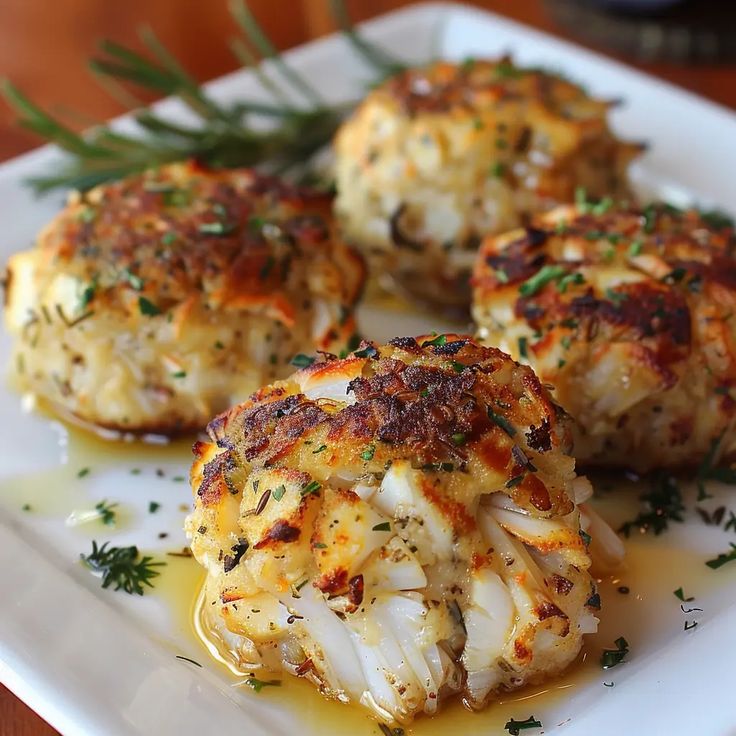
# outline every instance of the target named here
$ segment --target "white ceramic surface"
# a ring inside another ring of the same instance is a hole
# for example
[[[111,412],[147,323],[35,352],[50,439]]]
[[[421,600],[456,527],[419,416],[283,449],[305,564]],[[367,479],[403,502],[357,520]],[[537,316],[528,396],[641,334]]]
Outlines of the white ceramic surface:
[[[187,486],[172,479],[186,472],[186,449],[137,457],[134,447],[98,452],[88,478],[76,479],[77,463],[90,456],[67,446],[64,429],[46,419],[21,412],[18,397],[2,387],[0,403],[0,679],[65,735],[187,736],[216,730],[226,734],[319,734],[340,732],[338,715],[327,727],[313,711],[291,708],[271,692],[264,698],[234,687],[224,672],[208,663],[201,669],[175,658],[176,654],[207,660],[168,603],[156,594],[138,598],[99,589],[99,581],[78,564],[79,553],[88,550],[93,531],[64,525],[68,511],[105,498],[119,502],[126,521],[118,531],[96,526],[94,537],[138,546],[159,556],[184,544],[181,503],[189,502]],[[512,52],[519,62],[556,68],[602,97],[625,98],[626,104],[612,113],[615,130],[622,136],[651,142],[651,148],[633,173],[640,187],[678,203],[688,201],[733,208],[736,202],[736,116],[729,111],[587,51],[490,14],[451,4],[426,4],[395,13],[366,24],[365,33],[407,59],[423,59],[431,53],[454,58]],[[678,550],[677,560],[693,558],[703,577],[687,578],[698,594],[698,629],[684,633],[678,603],[667,591],[676,587],[679,571],[662,565],[662,608],[649,608],[625,633],[633,647],[629,662],[615,671],[616,688],[601,688],[603,675],[541,712],[546,732],[577,736],[631,734],[736,734],[736,700],[732,696],[731,656],[736,650],[736,577],[731,570],[710,571],[701,562],[726,548],[735,535],[705,526],[691,510],[686,522],[652,545],[662,559],[663,544]],[[20,180],[49,166],[57,153],[43,148],[0,167],[0,215],[3,225],[0,259],[30,244],[36,231],[60,205],[58,196],[36,201]],[[331,37],[290,52],[287,57],[332,100],[359,97],[366,73],[339,37]],[[442,328],[436,321],[364,308],[364,332],[377,339]],[[211,84],[212,93],[225,100],[258,89],[252,75],[240,71]],[[7,364],[8,340],[0,337],[0,362]],[[156,514],[147,513],[152,499],[163,504]],[[25,499],[34,499],[32,512],[20,511]],[[164,102],[171,113],[182,114],[179,104]],[[490,733],[480,716],[477,733]],[[50,501],[37,501],[40,485]],[[727,505],[729,489],[720,489]],[[159,540],[162,529],[171,536]]]

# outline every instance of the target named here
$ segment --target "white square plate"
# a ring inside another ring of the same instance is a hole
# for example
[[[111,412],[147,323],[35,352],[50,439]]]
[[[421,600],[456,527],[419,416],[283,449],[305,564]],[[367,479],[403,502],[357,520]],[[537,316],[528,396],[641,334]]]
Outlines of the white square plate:
[[[90,539],[136,545],[160,558],[187,543],[180,528],[190,493],[179,477],[187,474],[189,454],[185,444],[155,449],[85,440],[51,420],[21,411],[18,395],[2,387],[0,399],[0,679],[64,734],[185,736],[210,732],[260,734],[380,734],[376,723],[337,704],[326,705],[302,683],[256,693],[237,685],[226,671],[207,656],[192,634],[189,619],[198,574],[194,561],[170,556],[154,591],[142,598],[100,589],[98,580],[78,564],[79,554],[90,549]],[[508,717],[523,720],[532,714],[544,723],[544,732],[569,735],[734,733],[736,702],[732,695],[731,653],[736,652],[736,563],[713,572],[703,562],[726,549],[736,533],[704,524],[694,510],[694,492],[686,489],[687,520],[658,538],[638,537],[626,543],[630,562],[617,581],[602,584],[604,608],[602,630],[587,646],[587,665],[533,697],[527,691],[480,715],[466,714],[459,706],[434,721],[420,719],[408,733],[500,734]],[[651,142],[651,148],[632,173],[640,189],[678,203],[727,207],[736,201],[736,116],[731,112],[602,57],[494,15],[452,4],[427,4],[400,11],[365,24],[365,34],[405,58],[492,56],[508,51],[521,63],[551,67],[584,84],[596,96],[625,99],[626,104],[612,112],[612,123],[619,136]],[[1,258],[30,245],[37,230],[59,208],[59,197],[36,201],[20,181],[53,165],[56,152],[46,147],[0,167]],[[335,101],[360,96],[366,72],[341,38],[332,36],[288,53],[286,58]],[[363,332],[376,339],[443,328],[425,315],[389,314],[376,307],[363,308]],[[97,523],[70,529],[64,518],[75,508],[89,508],[102,499],[118,502],[122,524],[114,530]],[[605,493],[597,505],[615,525],[634,514],[636,489],[618,480],[616,490]],[[252,74],[238,71],[210,85],[211,94],[224,100],[259,92]],[[627,663],[604,673],[597,664],[601,649],[623,634],[632,648]],[[711,509],[732,499],[727,488],[715,489],[717,497],[702,504]],[[697,599],[683,610],[672,592],[680,586]],[[170,101],[161,106],[174,116],[183,116],[182,106]],[[0,338],[0,361],[8,363],[8,338]],[[148,511],[151,500],[162,504],[156,514]],[[199,668],[175,655],[205,663]],[[630,587],[628,596],[616,591],[621,584]],[[87,466],[89,475],[76,477]]]

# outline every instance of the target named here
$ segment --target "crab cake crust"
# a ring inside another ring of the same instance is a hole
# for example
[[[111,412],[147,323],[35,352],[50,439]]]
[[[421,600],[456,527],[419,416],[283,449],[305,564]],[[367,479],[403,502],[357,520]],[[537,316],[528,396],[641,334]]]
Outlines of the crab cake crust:
[[[581,88],[548,73],[514,66],[507,57],[494,61],[441,62],[401,73],[370,93],[336,135],[337,213],[346,238],[363,248],[378,277],[414,297],[440,305],[467,307],[471,299],[467,282],[481,237],[523,224],[531,214],[571,201],[576,187],[585,186],[591,196],[622,195],[627,191],[626,168],[642,147],[618,141],[607,126],[606,115],[611,104],[588,97]]]
[[[289,374],[289,361],[296,353],[343,348],[354,329],[353,310],[364,283],[364,266],[359,255],[336,239],[332,231],[329,198],[246,170],[212,171],[190,163],[170,165],[72,196],[66,208],[40,234],[35,247],[9,260],[5,321],[15,340],[14,361],[19,387],[45,399],[55,410],[87,423],[124,432],[174,434],[203,428],[212,414],[245,397],[265,382]]]
[[[329,697],[361,704],[385,721],[409,722],[417,712],[433,713],[444,699],[460,692],[470,707],[480,708],[497,693],[556,674],[577,656],[584,633],[594,630],[597,598],[575,499],[581,481],[566,450],[569,440],[567,419],[529,368],[515,363],[506,355],[457,335],[398,338],[383,347],[368,343],[342,361],[326,356],[286,380],[266,387],[209,424],[210,442],[197,443],[191,476],[195,505],[186,525],[195,557],[208,570],[202,617],[213,638],[223,641],[239,666],[253,671],[282,669],[311,680]]]
[[[719,459],[726,461],[736,459],[736,435],[733,424],[736,377],[736,264],[732,229],[712,226],[695,211],[683,213],[664,206],[652,206],[643,211],[604,204],[561,207],[539,218],[528,228],[485,239],[475,267],[473,314],[483,343],[496,345],[531,365],[544,382],[554,385],[556,400],[576,419],[575,454],[579,462],[644,470],[697,465],[717,442]]]

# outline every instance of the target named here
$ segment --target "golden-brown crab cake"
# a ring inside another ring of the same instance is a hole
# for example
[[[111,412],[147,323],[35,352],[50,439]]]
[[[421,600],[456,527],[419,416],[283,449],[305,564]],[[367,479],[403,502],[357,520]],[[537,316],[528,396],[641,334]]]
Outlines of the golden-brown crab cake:
[[[720,437],[720,459],[736,460],[736,436],[733,419],[736,402],[736,266],[733,231],[711,226],[694,211],[682,213],[666,206],[652,206],[642,211],[603,203],[561,207],[535,220],[534,226],[484,240],[475,269],[473,312],[482,342],[495,345],[530,364],[543,381],[555,387],[555,399],[578,421],[574,453],[579,462],[644,469],[696,465]]]
[[[607,125],[606,114],[611,104],[590,98],[581,88],[541,70],[519,68],[505,58],[495,61],[470,61],[460,64],[441,62],[401,73],[370,93],[336,135],[337,214],[347,240],[361,246],[377,279],[387,279],[414,297],[442,305],[467,307],[471,301],[467,283],[481,236],[522,225],[531,214],[571,200],[577,186],[585,186],[591,196],[621,195],[627,191],[626,167],[641,147],[617,141]]]
[[[14,338],[14,365],[20,387],[44,399],[60,412],[87,423],[124,432],[174,434],[203,428],[212,415],[248,395],[264,383],[289,374],[289,361],[296,353],[343,348],[354,330],[353,310],[365,280],[362,257],[334,237],[328,198],[246,170],[210,171],[188,162],[167,166],[72,196],[66,208],[42,231],[34,248],[14,256],[9,260],[5,321]]]
[[[383,720],[406,722],[419,712],[433,713],[446,698],[460,692],[470,706],[479,709],[498,692],[556,675],[578,655],[583,634],[595,630],[598,601],[575,497],[589,494],[588,481],[577,476],[568,449],[567,419],[529,368],[514,363],[507,355],[456,335],[398,339],[382,347],[367,343],[343,361],[328,357],[257,393],[209,424],[210,443],[197,443],[191,478],[195,504],[186,526],[195,558],[208,570],[202,622],[244,672],[284,671],[310,679],[327,696],[362,705]]]

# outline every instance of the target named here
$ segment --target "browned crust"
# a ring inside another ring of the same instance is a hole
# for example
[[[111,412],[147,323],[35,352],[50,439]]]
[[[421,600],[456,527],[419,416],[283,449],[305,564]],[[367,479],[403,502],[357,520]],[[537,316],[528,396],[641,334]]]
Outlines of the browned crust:
[[[529,348],[540,355],[559,340],[636,343],[643,347],[638,358],[663,376],[664,385],[671,385],[678,379],[672,367],[687,358],[692,348],[692,307],[713,286],[736,287],[736,259],[732,258],[736,243],[730,229],[713,229],[695,212],[678,213],[666,207],[652,208],[646,212],[621,206],[600,214],[592,214],[588,208],[573,210],[560,228],[541,215],[531,227],[515,236],[489,237],[483,242],[474,271],[475,303],[480,309],[499,295],[514,294],[514,312],[537,336]],[[531,294],[522,294],[521,285],[545,268],[560,268],[570,277],[592,266],[621,268],[638,280],[603,291],[587,283],[570,284],[563,290],[559,289],[556,279]],[[562,257],[566,244],[582,253],[580,260],[572,261]]]
[[[425,492],[446,511],[458,533],[466,533],[474,524],[462,505],[437,497],[433,485],[437,473],[469,470],[477,461],[507,478],[510,495],[544,514],[566,510],[570,501],[558,490],[553,494],[524,453],[547,452],[555,445],[565,450],[569,431],[563,413],[528,367],[518,365],[497,349],[483,347],[464,335],[398,339],[383,347],[365,341],[357,352],[363,362],[361,374],[350,382],[348,390],[355,402],[336,408],[300,394],[297,381],[321,375],[327,365],[341,366],[339,360],[328,355],[299,373],[293,382],[262,391],[213,421],[207,430],[220,447],[234,451],[238,464],[254,468],[313,464],[309,472],[325,478],[333,466],[358,468],[368,473],[382,473],[395,460],[408,459],[414,467],[427,469]],[[529,445],[521,428],[534,427]],[[326,451],[317,458],[312,450],[324,444]],[[346,365],[357,358],[348,357]]]
[[[81,279],[98,284],[91,303],[122,304],[141,295],[154,301],[157,308],[164,312],[200,293],[220,303],[264,305],[288,324],[294,310],[281,291],[294,258],[320,251],[329,252],[332,242],[331,196],[292,186],[278,179],[247,170],[208,170],[195,162],[167,166],[97,188],[75,200],[43,231],[39,243],[49,261],[62,262]],[[359,255],[346,250],[361,275],[364,271]],[[358,298],[363,278],[356,278],[352,284],[352,298]],[[118,278],[110,280],[110,273],[118,274]]]

